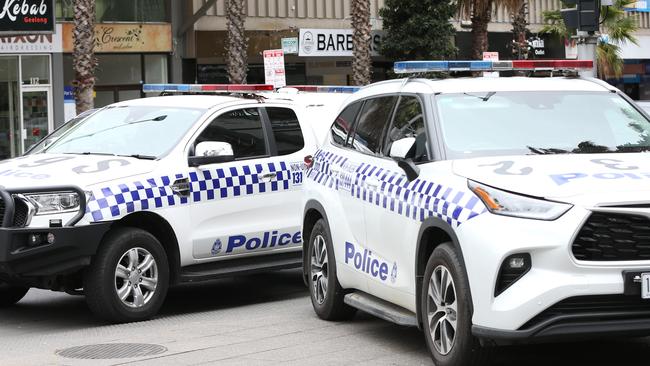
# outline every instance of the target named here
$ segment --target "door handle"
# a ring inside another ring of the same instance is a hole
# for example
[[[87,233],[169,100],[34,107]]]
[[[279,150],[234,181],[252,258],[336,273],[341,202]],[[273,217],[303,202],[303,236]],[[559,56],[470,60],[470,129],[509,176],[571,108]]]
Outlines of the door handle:
[[[276,172],[272,172],[270,173],[266,173],[258,175],[258,179],[264,181],[270,181],[274,180],[277,176],[277,174]]]
[[[172,192],[177,195],[181,197],[186,197],[190,195],[191,188],[190,187],[189,179],[187,178],[182,178],[184,179],[179,179],[174,182],[171,187]]]
[[[365,180],[365,184],[369,186],[371,188],[377,188],[379,187],[381,183],[377,178],[371,177],[367,177]]]

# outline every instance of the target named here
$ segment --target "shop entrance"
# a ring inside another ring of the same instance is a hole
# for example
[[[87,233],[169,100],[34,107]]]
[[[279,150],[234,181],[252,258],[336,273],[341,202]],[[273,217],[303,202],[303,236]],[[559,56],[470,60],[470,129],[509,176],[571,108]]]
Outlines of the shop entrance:
[[[53,120],[51,78],[51,64],[49,55],[26,55],[6,56],[2,55],[0,59],[0,160],[20,155],[32,145],[38,142],[50,132],[53,126]]]

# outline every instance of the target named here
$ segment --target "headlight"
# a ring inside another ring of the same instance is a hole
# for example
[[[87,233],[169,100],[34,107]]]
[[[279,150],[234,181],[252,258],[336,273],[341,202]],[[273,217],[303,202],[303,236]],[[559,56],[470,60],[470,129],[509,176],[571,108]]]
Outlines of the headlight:
[[[524,218],[546,220],[554,220],[560,217],[572,207],[573,205],[542,200],[499,190],[473,181],[468,182],[469,187],[483,202],[489,211],[494,214]]]
[[[80,206],[80,199],[78,193],[74,192],[48,192],[46,193],[34,193],[24,194],[25,197],[30,200],[36,209],[36,215],[43,215],[60,213],[75,212],[79,210]]]

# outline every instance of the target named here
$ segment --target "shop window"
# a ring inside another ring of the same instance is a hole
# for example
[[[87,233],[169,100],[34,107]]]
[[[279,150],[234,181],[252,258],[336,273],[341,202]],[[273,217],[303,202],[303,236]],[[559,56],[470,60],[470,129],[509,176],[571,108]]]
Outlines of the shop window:
[[[165,22],[169,21],[168,8],[168,2],[165,0],[96,0],[96,22]],[[74,16],[74,0],[56,0],[56,18],[61,20],[72,21]]]
[[[97,80],[95,85],[121,85],[140,84],[142,81],[142,68],[140,54],[101,54],[96,56],[98,60],[98,66],[95,73]]]
[[[167,83],[168,79],[168,72],[167,55],[144,55],[145,73],[145,83]]]
[[[22,82],[26,85],[31,85],[50,84],[50,58],[46,55],[41,55],[37,56],[21,56],[22,76]]]

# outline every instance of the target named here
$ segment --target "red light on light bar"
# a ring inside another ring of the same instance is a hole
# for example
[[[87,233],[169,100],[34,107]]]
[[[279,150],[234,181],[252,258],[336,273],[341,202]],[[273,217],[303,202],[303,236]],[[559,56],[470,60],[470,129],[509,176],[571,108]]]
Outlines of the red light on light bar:
[[[593,68],[593,61],[589,60],[513,60],[512,63],[514,69],[528,70],[543,69],[589,69]]]
[[[273,85],[259,84],[204,84],[199,86],[201,91],[213,91],[236,92],[241,92],[264,91],[274,91]]]
[[[298,91],[307,92],[317,92],[318,90],[318,86],[312,86],[299,85],[295,86],[288,86],[291,88],[297,89]]]

